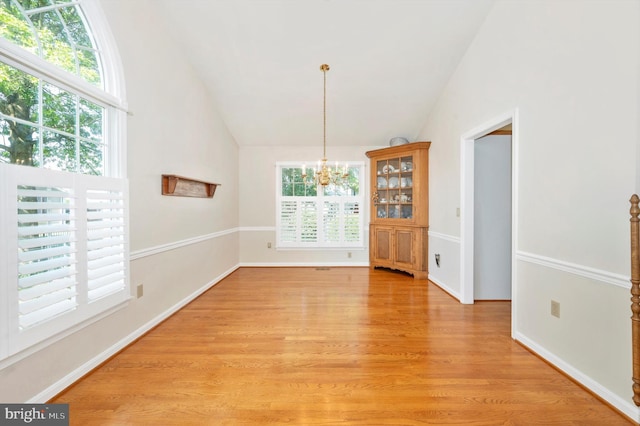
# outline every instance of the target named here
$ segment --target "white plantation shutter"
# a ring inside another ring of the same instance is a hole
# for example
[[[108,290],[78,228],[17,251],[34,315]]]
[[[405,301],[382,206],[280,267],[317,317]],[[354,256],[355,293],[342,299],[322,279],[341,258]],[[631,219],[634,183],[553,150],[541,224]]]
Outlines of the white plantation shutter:
[[[283,200],[280,205],[280,212],[279,216],[280,228],[280,240],[285,244],[297,242],[298,230],[298,202],[294,200]]]
[[[318,240],[318,203],[315,199],[311,199],[304,197],[288,197],[281,202],[279,215],[280,231],[280,241],[283,246],[298,246],[301,244],[315,244]]]
[[[89,320],[107,314],[129,300],[127,224],[126,206],[127,184],[125,179],[91,176],[20,166],[0,164],[0,204],[3,213],[0,217],[0,276],[4,285],[0,286],[0,332],[8,338],[0,340],[0,360],[85,323]]]
[[[18,292],[19,317],[18,321],[20,329],[25,329],[63,313],[75,309],[77,276],[76,269],[75,222],[75,196],[70,188],[28,186],[20,185],[17,189],[16,205],[17,210]]]
[[[88,298],[90,303],[102,297],[122,290],[125,286],[125,247],[124,243],[125,235],[124,195],[122,191],[90,190],[87,193],[87,246],[88,268]]]

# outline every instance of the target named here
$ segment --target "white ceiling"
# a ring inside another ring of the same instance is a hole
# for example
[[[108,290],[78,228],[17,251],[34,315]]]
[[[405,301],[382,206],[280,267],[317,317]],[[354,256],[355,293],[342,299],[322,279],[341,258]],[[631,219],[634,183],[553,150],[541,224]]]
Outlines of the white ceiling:
[[[160,0],[160,10],[197,72],[210,90],[227,125],[239,145],[321,145],[323,129],[323,76],[319,66],[325,62],[332,68],[327,74],[327,145],[387,145],[390,138],[400,136],[415,139],[435,101],[471,42],[495,0]]]

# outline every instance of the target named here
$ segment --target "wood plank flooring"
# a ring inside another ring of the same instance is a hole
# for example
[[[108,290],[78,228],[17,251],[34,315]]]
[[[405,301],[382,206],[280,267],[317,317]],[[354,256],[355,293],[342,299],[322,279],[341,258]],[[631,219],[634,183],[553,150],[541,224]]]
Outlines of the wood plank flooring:
[[[241,268],[129,347],[50,402],[70,404],[71,425],[426,425],[628,425],[633,423],[510,339],[510,302],[484,302],[463,306],[435,285],[394,272],[364,268]]]

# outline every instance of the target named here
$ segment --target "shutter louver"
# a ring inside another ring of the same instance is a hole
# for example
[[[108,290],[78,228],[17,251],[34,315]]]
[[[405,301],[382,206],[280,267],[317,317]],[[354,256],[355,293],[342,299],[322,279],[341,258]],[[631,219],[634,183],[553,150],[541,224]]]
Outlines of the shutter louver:
[[[360,206],[358,202],[346,202],[344,205],[344,241],[350,243],[356,243],[360,242],[361,236],[361,229]]]
[[[72,190],[68,188],[24,186],[17,186],[18,248],[18,284],[19,328],[23,330],[76,308],[77,283],[75,233],[76,229],[75,208],[75,197]]]
[[[92,302],[106,296],[122,290],[125,286],[125,230],[124,197],[121,191],[95,190],[87,190],[87,261],[88,289],[88,301]]]
[[[323,202],[323,224],[324,242],[329,243],[340,243],[340,202]]]
[[[280,241],[284,243],[296,242],[297,238],[297,201],[281,201],[280,218]]]
[[[300,241],[304,243],[314,243],[318,241],[318,222],[317,201],[300,201]]]

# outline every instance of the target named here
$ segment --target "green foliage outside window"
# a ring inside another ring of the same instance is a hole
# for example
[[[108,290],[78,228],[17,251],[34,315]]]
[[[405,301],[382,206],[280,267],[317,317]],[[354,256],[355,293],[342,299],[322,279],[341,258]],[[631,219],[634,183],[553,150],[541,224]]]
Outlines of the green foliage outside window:
[[[0,36],[71,73],[78,75],[90,83],[101,86],[101,71],[97,53],[84,22],[75,4],[69,1],[31,0],[0,0]],[[56,6],[38,13],[38,8]]]
[[[300,167],[282,168],[282,196],[304,196],[313,197],[317,196],[317,187],[310,183],[303,181],[302,174],[302,170]]]
[[[282,196],[295,196],[316,197],[318,194],[318,187],[313,182],[313,169],[309,168],[306,169],[307,176],[306,180],[302,178],[302,167],[292,167],[288,168],[284,167],[282,170]],[[322,188],[324,196],[354,196],[359,194],[359,168],[350,167],[348,170],[348,177],[344,178],[341,185],[330,184]]]
[[[105,147],[103,138],[105,113],[104,107],[8,64],[0,61],[0,162],[33,166],[98,175],[104,174]],[[76,5],[68,1],[52,0],[0,0],[0,36],[68,72],[76,75],[88,82],[101,87],[102,80],[98,54]]]
[[[10,0],[2,0],[0,3],[2,7],[0,9],[0,36],[32,53],[37,54],[37,41],[28,21],[16,3]]]

